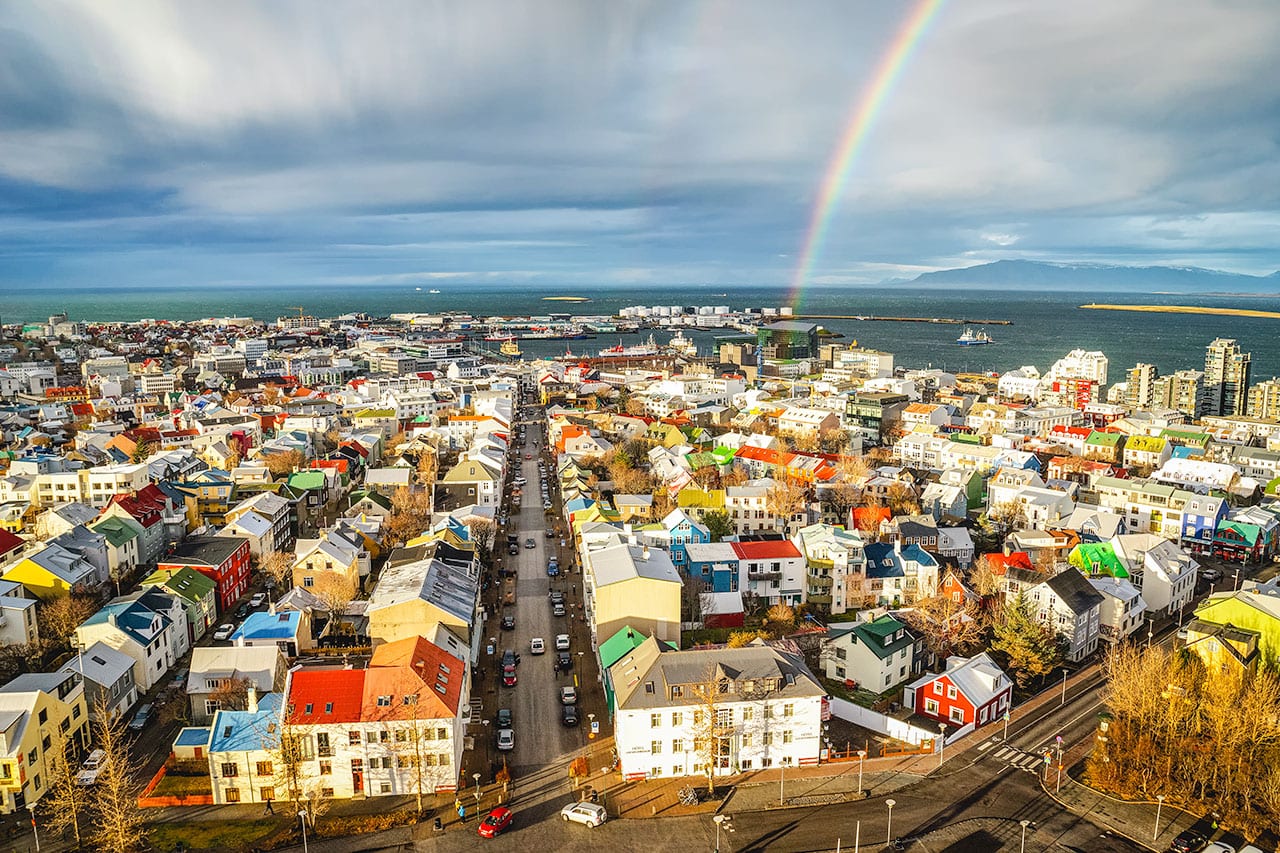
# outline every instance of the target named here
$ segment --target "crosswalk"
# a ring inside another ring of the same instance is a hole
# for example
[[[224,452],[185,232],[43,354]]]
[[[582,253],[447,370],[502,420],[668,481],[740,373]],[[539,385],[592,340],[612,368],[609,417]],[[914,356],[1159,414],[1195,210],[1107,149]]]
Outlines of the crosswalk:
[[[1006,744],[1000,747],[990,754],[1000,761],[1023,770],[1034,773],[1039,771],[1044,765],[1042,755],[1033,754]]]

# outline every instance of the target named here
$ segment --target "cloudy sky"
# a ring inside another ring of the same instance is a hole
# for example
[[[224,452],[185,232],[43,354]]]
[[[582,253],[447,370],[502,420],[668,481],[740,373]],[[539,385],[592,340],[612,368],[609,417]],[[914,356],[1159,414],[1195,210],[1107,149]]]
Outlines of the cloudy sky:
[[[442,279],[608,283],[784,283],[791,278],[821,183],[844,130],[913,8],[910,3],[794,0],[451,2],[44,2],[0,4],[0,290],[35,286],[413,283]],[[905,65],[856,158],[812,273],[817,283],[863,282],[1003,258],[1195,265],[1266,274],[1280,267],[1280,7],[1274,0],[1172,3],[1167,0],[954,0],[943,5]]]

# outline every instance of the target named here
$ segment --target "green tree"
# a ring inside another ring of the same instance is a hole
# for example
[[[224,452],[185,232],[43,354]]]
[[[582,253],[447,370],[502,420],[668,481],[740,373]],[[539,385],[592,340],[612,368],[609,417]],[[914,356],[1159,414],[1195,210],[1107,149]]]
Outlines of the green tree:
[[[1063,658],[1061,643],[1050,627],[1039,622],[1031,608],[1020,593],[1014,601],[1004,607],[992,626],[993,638],[990,648],[1004,657],[1007,668],[1020,686],[1024,686],[1033,680],[1049,674],[1059,665]]]
[[[712,510],[704,513],[702,521],[709,532],[712,542],[719,542],[725,537],[734,533],[734,526],[728,512],[724,510]]]

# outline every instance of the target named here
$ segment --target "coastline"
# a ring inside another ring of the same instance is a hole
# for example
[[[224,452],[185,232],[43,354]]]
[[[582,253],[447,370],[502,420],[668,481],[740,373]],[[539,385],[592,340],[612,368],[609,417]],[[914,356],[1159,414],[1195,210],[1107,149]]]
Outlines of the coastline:
[[[1091,303],[1079,306],[1081,309],[1154,313],[1191,314],[1229,316],[1271,319],[1280,319],[1280,312],[1266,311],[1251,309],[1172,305],[1135,305]]]

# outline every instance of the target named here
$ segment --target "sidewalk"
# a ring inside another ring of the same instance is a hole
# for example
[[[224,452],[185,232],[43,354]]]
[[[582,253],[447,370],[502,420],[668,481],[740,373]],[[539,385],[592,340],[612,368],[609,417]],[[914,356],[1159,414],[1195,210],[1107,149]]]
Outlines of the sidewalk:
[[[1172,805],[1162,805],[1159,811],[1160,825],[1156,824],[1157,802],[1135,802],[1116,799],[1078,782],[1068,774],[1063,774],[1061,789],[1055,792],[1054,785],[1042,785],[1046,793],[1069,811],[1107,828],[1153,850],[1165,851],[1177,835],[1201,822],[1198,818]]]

